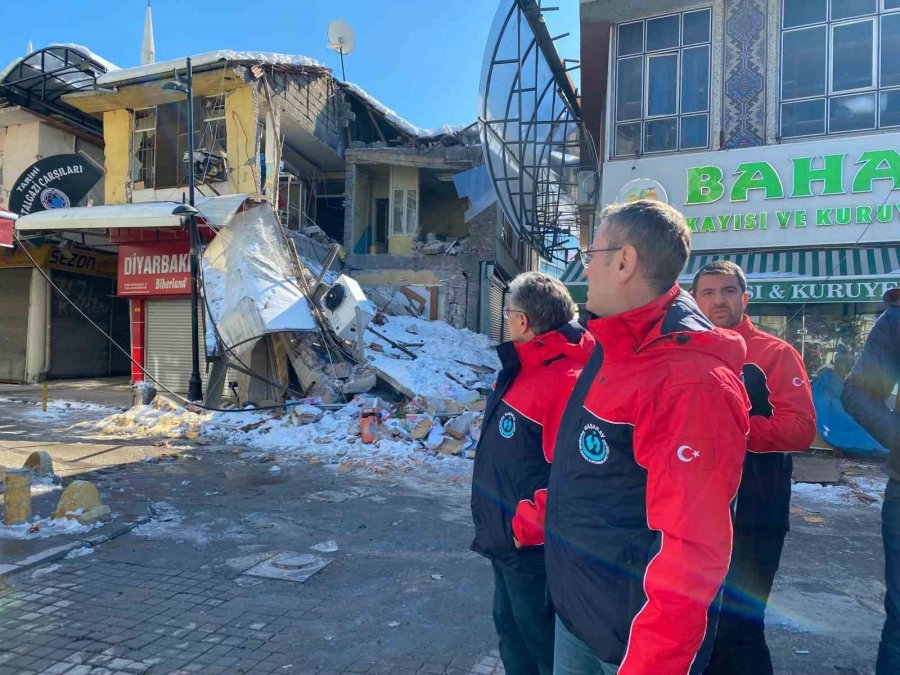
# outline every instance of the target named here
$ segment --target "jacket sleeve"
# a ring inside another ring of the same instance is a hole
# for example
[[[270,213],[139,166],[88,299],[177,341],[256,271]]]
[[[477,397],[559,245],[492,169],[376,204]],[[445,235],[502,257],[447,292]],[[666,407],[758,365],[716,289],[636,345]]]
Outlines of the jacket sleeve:
[[[841,397],[841,401],[847,412],[879,442],[892,451],[900,451],[900,412],[892,412],[884,402],[900,379],[900,332],[891,328],[892,318],[895,326],[900,326],[898,315],[890,316],[895,310],[890,310],[877,321],[871,332],[861,355],[847,379]]]
[[[771,417],[756,415],[750,417],[750,432],[748,448],[752,453],[783,452],[802,452],[808,450],[816,435],[816,416],[808,376],[800,356],[792,347],[786,345],[777,353],[775,361],[766,377],[770,392],[769,400],[773,409]]]
[[[749,401],[736,373],[717,371],[714,382],[671,385],[653,394],[653,401],[643,407],[633,436],[635,458],[647,471],[646,499],[648,528],[660,532],[658,551],[647,566],[642,584],[647,600],[632,622],[626,651],[618,675],[656,675],[660,673],[688,674],[706,635],[709,609],[718,593],[729,566],[733,536],[730,505],[737,492],[747,445]],[[716,424],[710,424],[710,414],[715,411]]]
[[[536,492],[532,500],[523,500],[519,502],[511,524],[515,538],[522,546],[535,546],[544,544],[544,530],[547,490],[541,489]],[[557,433],[569,398],[580,371],[569,371],[561,382],[557,392],[552,396],[549,404],[545,409],[545,416],[542,422],[542,445],[544,456],[548,463],[552,462]]]

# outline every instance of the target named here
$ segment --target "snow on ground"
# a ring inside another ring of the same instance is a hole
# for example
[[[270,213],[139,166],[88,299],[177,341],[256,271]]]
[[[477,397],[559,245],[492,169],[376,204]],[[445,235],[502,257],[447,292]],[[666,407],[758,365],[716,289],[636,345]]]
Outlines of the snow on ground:
[[[117,408],[91,403],[50,398],[47,411],[43,411],[39,401],[14,397],[0,397],[0,403],[15,403],[16,405],[5,410],[3,414],[13,414],[27,417],[34,420],[44,420],[50,422],[55,422],[63,420],[74,413],[98,413],[109,414]]]
[[[840,484],[832,485],[826,485],[814,483],[794,483],[792,490],[793,496],[801,501],[810,502],[825,506],[845,507],[849,504],[857,504],[861,503],[879,508],[883,500],[887,477],[870,476],[849,476],[845,474]]]
[[[51,537],[60,535],[79,534],[86,533],[105,524],[99,521],[89,525],[82,525],[77,520],[64,518],[58,519],[44,518],[46,519],[36,519],[30,522],[19,525],[0,525],[0,539],[35,539]],[[32,528],[36,531],[31,532]]]

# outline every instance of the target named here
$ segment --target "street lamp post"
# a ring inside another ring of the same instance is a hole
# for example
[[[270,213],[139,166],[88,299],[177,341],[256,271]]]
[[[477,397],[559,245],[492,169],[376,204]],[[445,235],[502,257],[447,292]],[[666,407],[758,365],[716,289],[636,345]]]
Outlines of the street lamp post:
[[[192,79],[192,63],[189,56],[186,60],[186,77],[184,82],[177,80],[163,84],[163,89],[182,92],[186,95],[188,111],[188,139],[189,158],[188,165],[189,209],[176,206],[175,215],[189,215],[190,264],[191,284],[191,326],[192,348],[192,368],[188,389],[188,398],[192,401],[202,400],[202,384],[199,368],[198,254],[199,240],[196,218],[197,211],[195,204],[194,135],[194,117]]]

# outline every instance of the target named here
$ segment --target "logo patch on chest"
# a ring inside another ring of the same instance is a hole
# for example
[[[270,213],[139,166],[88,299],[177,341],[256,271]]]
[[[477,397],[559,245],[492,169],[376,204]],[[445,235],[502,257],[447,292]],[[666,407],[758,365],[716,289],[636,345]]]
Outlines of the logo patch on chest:
[[[516,419],[514,414],[510,412],[506,412],[501,418],[499,422],[499,432],[503,438],[509,439],[514,436],[516,429]]]
[[[579,438],[579,448],[582,455],[587,461],[593,464],[602,464],[606,462],[609,457],[609,446],[605,436],[598,426],[591,424],[587,424],[583,429]]]

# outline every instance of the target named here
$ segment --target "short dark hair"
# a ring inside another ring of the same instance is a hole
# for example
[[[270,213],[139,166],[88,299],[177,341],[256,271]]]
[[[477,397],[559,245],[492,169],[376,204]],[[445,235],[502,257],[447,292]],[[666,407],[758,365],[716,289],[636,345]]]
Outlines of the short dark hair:
[[[611,246],[621,246],[630,245],[637,250],[642,275],[661,292],[665,292],[674,285],[685,264],[690,253],[691,243],[690,231],[682,214],[676,209],[664,203],[653,200],[638,200],[633,202],[608,206],[600,214],[601,220],[608,223],[606,238]]]
[[[573,320],[578,309],[565,286],[558,280],[544,273],[538,272],[526,272],[517,276],[510,285],[508,294],[510,303],[525,313],[536,336],[555,329]]]
[[[732,261],[726,260],[716,260],[702,267],[694,276],[692,287],[692,291],[695,292],[699,281],[703,276],[712,275],[725,275],[737,277],[743,294],[747,291],[747,283],[745,274],[741,267]]]

